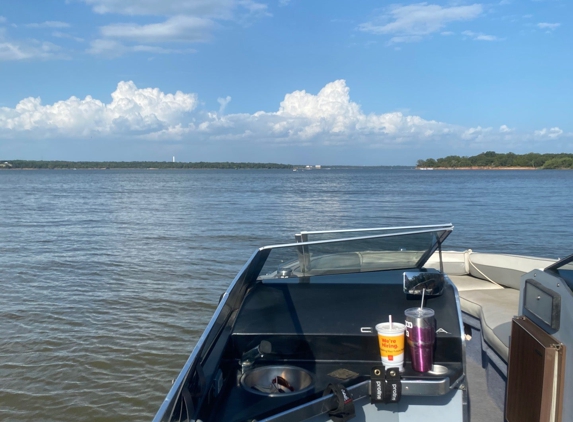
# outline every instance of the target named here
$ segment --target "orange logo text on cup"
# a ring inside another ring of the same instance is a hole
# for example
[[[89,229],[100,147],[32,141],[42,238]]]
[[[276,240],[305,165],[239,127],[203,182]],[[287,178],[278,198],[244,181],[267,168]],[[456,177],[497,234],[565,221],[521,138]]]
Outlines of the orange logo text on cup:
[[[378,335],[381,356],[392,361],[394,356],[404,353],[404,336],[389,336],[387,337]]]

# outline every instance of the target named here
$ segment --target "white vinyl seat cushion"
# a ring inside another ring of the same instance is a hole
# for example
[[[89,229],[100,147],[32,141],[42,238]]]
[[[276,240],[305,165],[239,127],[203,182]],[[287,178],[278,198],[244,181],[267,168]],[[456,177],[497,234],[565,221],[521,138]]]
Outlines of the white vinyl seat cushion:
[[[473,290],[484,290],[503,289],[503,287],[485,280],[481,279],[468,275],[447,275],[450,279],[456,286],[459,292]]]
[[[489,346],[493,349],[507,362],[508,360],[509,342],[511,323],[512,318],[518,313],[519,295],[519,290],[505,288],[507,289],[496,289],[464,291],[460,291],[460,302],[462,311],[480,320],[484,339]]]

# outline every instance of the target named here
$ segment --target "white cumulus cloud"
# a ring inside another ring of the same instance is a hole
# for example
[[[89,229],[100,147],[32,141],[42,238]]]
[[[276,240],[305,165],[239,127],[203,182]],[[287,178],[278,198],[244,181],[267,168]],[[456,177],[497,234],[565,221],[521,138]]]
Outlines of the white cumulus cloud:
[[[461,135],[462,138],[468,140],[482,140],[486,134],[487,134],[492,131],[492,127],[486,127],[484,128],[480,126],[476,126],[478,127],[471,128],[464,130],[462,134]]]
[[[220,105],[219,112],[221,114],[223,114],[227,105],[230,103],[232,97],[228,96],[224,98],[218,98],[217,100]]]
[[[543,144],[549,139],[559,138],[566,140],[573,136],[556,127],[546,128],[530,133],[519,133],[505,124],[496,129],[486,126],[465,127],[395,111],[380,113],[365,113],[359,104],[351,100],[349,88],[344,80],[337,80],[327,84],[316,93],[299,90],[287,93],[275,110],[246,113],[225,114],[225,109],[231,100],[230,96],[218,98],[219,111],[209,111],[202,108],[196,94],[179,92],[166,93],[157,88],[139,88],[132,82],[120,82],[111,96],[111,101],[105,102],[88,96],[83,99],[75,97],[49,104],[43,104],[40,98],[25,98],[14,107],[0,107],[0,138],[35,139],[133,139],[178,142],[182,144],[190,143],[212,144],[222,148],[234,143],[244,148],[255,145],[301,147],[336,146],[361,149],[432,148],[438,147],[453,150],[468,149],[477,151],[521,148],[525,145]]]
[[[0,127],[5,135],[26,132],[36,136],[48,137],[53,136],[78,136],[120,134],[137,134],[161,130],[179,124],[182,115],[194,109],[197,104],[197,97],[193,94],[185,94],[179,91],[174,94],[166,94],[155,88],[138,89],[133,82],[120,82],[112,95],[112,101],[107,104],[90,96],[81,99],[74,97],[48,105],[43,105],[40,98],[26,98],[19,102],[15,108],[0,107]]]
[[[196,95],[183,93],[167,94],[156,88],[138,89],[133,82],[120,82],[109,103],[88,96],[83,99],[75,97],[44,106],[39,98],[27,98],[21,101],[14,108],[0,107],[0,136],[13,136],[18,133],[44,137],[77,137],[97,135],[103,136],[138,137],[153,139],[178,139],[190,134],[205,140],[225,140],[272,141],[279,144],[288,143],[328,145],[357,143],[374,146],[407,143],[449,135],[458,131],[455,126],[397,112],[379,114],[363,112],[358,104],[350,100],[349,89],[343,79],[326,84],[316,95],[301,90],[286,94],[277,111],[261,111],[251,114],[240,113],[224,115],[225,108],[232,99],[228,96],[217,99],[220,105],[219,113],[196,110],[198,99]]]
[[[545,138],[549,138],[553,139],[558,137],[563,134],[563,130],[558,127],[553,127],[549,129],[545,128],[535,131],[534,134],[539,137]]]
[[[247,138],[293,144],[343,145],[358,144],[373,146],[423,141],[451,133],[454,127],[444,123],[424,119],[418,116],[408,116],[398,112],[379,114],[365,114],[357,103],[350,100],[349,89],[343,79],[326,84],[316,95],[302,90],[287,94],[276,112],[268,112],[260,111],[253,114],[235,114],[223,116],[211,113],[197,128],[200,132],[209,136],[213,139],[236,139]]]

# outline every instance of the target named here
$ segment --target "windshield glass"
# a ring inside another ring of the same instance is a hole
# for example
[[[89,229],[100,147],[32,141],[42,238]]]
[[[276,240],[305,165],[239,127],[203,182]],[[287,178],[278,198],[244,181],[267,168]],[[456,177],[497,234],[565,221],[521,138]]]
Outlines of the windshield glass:
[[[569,288],[573,291],[573,254],[563,259],[548,267],[546,270],[550,270],[555,272],[565,281]]]
[[[330,274],[405,269],[421,267],[451,231],[454,227],[450,225],[437,230],[424,228],[417,230],[413,228],[406,231],[395,229],[390,233],[363,236],[370,233],[361,232],[362,236],[330,240],[312,241],[286,245],[270,246],[262,249],[271,249],[270,253],[260,274],[260,279],[299,277]]]

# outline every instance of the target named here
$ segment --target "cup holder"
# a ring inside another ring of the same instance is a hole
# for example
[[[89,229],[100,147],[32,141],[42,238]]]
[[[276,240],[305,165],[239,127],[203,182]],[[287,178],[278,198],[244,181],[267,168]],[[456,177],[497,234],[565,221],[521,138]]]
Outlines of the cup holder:
[[[427,372],[433,375],[444,375],[448,373],[449,371],[450,370],[446,367],[442,365],[435,364],[431,367],[433,368]]]
[[[276,397],[301,394],[311,389],[314,384],[314,378],[310,372],[302,368],[291,366],[263,366],[251,370],[242,375],[240,381],[244,389],[252,393],[270,397]]]

